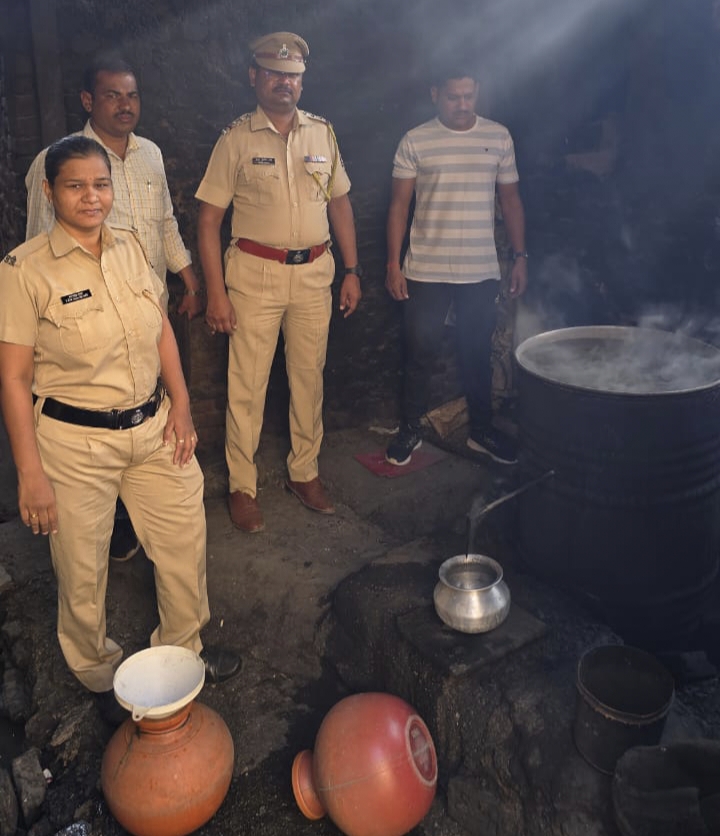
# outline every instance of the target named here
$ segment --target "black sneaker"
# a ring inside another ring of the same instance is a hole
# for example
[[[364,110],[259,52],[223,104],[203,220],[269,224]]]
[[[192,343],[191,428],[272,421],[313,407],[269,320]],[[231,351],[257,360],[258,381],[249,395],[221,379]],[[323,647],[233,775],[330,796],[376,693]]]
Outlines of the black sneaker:
[[[406,425],[401,427],[396,437],[389,445],[386,451],[385,458],[387,462],[396,466],[403,466],[409,463],[413,452],[420,447],[422,443],[419,427]]]
[[[466,442],[469,449],[488,456],[493,460],[501,464],[515,464],[517,460],[517,449],[515,441],[505,433],[493,427],[472,430]]]
[[[129,560],[140,550],[140,544],[129,518],[116,517],[110,543],[110,558],[115,561],[122,562]]]

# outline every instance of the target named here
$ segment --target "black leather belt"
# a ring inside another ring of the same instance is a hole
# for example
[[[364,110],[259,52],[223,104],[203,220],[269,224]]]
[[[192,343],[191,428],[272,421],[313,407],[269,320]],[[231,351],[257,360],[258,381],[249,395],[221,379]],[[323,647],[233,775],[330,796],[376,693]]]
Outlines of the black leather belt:
[[[151,398],[145,403],[133,408],[122,410],[99,411],[75,407],[50,398],[46,398],[41,409],[42,414],[54,419],[68,423],[96,428],[116,430],[123,430],[138,426],[157,413],[158,409],[164,398],[165,392],[163,385],[159,382]]]

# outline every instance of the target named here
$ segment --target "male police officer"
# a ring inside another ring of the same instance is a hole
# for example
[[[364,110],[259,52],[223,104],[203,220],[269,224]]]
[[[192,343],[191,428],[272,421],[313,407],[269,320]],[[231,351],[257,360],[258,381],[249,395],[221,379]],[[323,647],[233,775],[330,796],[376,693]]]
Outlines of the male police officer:
[[[330,223],[346,269],[340,293],[340,307],[346,317],[354,312],[361,296],[353,214],[348,195],[350,186],[331,125],[324,119],[297,109],[309,50],[306,42],[296,34],[281,31],[260,38],[250,45],[253,52],[249,75],[258,103],[256,110],[239,118],[228,127],[217,142],[196,196],[201,201],[198,224],[199,251],[207,287],[207,322],[212,332],[230,334],[226,428],[226,457],[229,469],[230,513],[234,526],[251,533],[265,528],[257,498],[257,472],[254,461],[261,430],[268,379],[280,328],[283,332],[289,385],[291,450],[287,459],[289,477],[285,485],[307,508],[328,515],[335,510],[318,476],[318,455],[323,433],[322,417],[323,375],[331,310],[331,285],[336,267],[329,249]],[[220,242],[220,225],[232,202],[232,242],[225,254],[225,277]]]

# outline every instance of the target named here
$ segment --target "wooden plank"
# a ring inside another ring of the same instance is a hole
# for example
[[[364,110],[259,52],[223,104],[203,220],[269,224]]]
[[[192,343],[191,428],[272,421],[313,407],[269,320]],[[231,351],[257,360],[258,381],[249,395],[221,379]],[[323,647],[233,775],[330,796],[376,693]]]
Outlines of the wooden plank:
[[[65,114],[59,44],[57,30],[57,17],[55,0],[29,0],[29,6],[35,71],[42,143],[47,146],[67,133],[67,123]]]

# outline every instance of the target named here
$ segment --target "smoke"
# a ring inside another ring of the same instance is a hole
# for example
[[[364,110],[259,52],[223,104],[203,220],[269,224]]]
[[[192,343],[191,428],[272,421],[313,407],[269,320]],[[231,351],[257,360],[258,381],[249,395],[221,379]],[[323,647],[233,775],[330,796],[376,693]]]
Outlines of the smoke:
[[[470,56],[480,71],[481,87],[480,109],[502,121],[510,115],[532,124],[536,136],[549,132],[556,138],[579,117],[592,113],[598,101],[623,78],[633,54],[628,44],[644,11],[652,4],[652,0],[519,0],[488,0],[484,2],[440,3],[435,0],[427,0],[405,10],[402,22],[413,33],[418,47],[413,55],[425,65],[457,56]]]
[[[590,280],[588,273],[580,265],[576,256],[567,252],[559,252],[543,257],[534,267],[532,275],[532,285],[542,290],[534,294],[531,303],[522,299],[518,305],[514,331],[514,337],[516,345],[528,338],[542,332],[574,325],[583,324],[577,321],[579,317],[578,309],[586,295]]]
[[[518,361],[524,369],[541,377],[571,386],[605,392],[628,394],[657,394],[683,392],[716,385],[720,382],[720,350],[683,334],[635,327],[598,326],[547,333],[525,343],[518,350]]]

